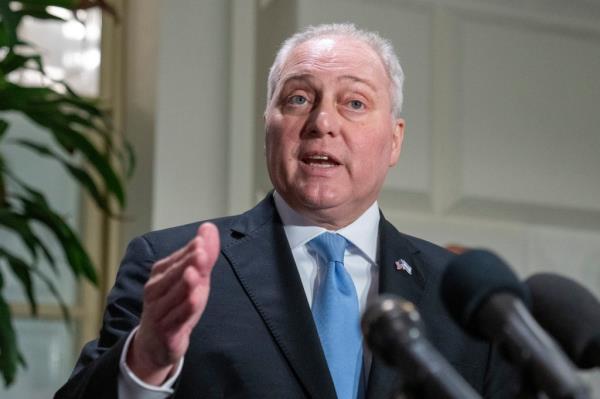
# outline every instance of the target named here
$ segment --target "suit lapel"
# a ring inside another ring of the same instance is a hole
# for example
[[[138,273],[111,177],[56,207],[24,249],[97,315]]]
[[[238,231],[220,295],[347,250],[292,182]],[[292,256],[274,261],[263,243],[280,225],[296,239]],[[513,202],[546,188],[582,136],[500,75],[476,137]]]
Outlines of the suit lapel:
[[[426,282],[426,276],[422,261],[419,255],[419,251],[381,215],[379,230],[379,293],[397,295],[417,305],[421,300]],[[374,356],[369,379],[367,394],[367,399],[387,399],[398,380],[398,372],[387,366],[378,358]],[[405,270],[398,270],[396,263],[404,260],[411,268],[411,274]]]
[[[335,391],[321,346],[304,290],[280,219],[275,209],[271,195],[255,208],[242,216],[237,224],[232,227],[233,236],[238,237],[222,249],[223,254],[228,258],[240,282],[286,358],[290,366],[309,396],[315,398],[336,398]]]

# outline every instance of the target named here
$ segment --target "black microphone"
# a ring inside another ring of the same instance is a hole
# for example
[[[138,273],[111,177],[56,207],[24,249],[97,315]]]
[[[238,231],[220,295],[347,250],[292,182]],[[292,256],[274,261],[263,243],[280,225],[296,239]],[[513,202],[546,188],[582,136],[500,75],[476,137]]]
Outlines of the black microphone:
[[[532,313],[540,324],[554,337],[573,361],[580,368],[585,369],[600,367],[600,301],[587,289],[573,280],[556,274],[546,273],[541,273],[532,276],[526,280],[532,299]]]
[[[371,351],[382,358],[387,364],[400,370],[404,389],[410,390],[416,387],[421,397],[433,399],[478,399],[482,398],[464,380],[446,360],[428,341],[424,335],[423,322],[414,304],[399,297],[384,295],[371,304],[365,312],[362,318],[362,332]]]
[[[528,291],[502,259],[490,252],[482,250],[473,250],[457,256],[451,260],[442,278],[441,295],[450,313],[466,330],[474,335],[497,341],[506,352],[509,360],[523,367],[524,371],[530,376],[535,387],[554,399],[586,399],[590,397],[587,388],[576,374],[573,365],[547,333],[543,330],[531,315],[526,306],[529,302]]]

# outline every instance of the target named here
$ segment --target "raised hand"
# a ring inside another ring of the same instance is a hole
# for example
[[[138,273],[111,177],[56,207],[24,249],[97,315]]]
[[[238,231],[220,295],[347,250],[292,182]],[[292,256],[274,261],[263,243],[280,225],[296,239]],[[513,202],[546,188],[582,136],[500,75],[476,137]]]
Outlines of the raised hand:
[[[149,384],[156,385],[162,384],[187,351],[190,333],[199,320],[206,306],[210,288],[210,276],[220,250],[219,236],[216,226],[210,223],[204,223],[199,228],[196,236],[184,247],[165,258],[160,260],[153,265],[149,279],[144,288],[143,309],[140,324],[127,355],[127,364],[137,377]]]

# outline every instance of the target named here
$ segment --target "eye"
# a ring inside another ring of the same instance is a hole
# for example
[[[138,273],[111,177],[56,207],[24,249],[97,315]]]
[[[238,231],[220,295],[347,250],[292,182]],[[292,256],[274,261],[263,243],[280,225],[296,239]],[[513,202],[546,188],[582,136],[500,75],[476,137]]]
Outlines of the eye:
[[[307,98],[301,95],[293,95],[288,99],[288,103],[294,105],[303,105],[307,103]]]
[[[352,109],[357,110],[365,109],[364,108],[365,106],[363,102],[359,100],[351,100],[349,103],[349,105]]]

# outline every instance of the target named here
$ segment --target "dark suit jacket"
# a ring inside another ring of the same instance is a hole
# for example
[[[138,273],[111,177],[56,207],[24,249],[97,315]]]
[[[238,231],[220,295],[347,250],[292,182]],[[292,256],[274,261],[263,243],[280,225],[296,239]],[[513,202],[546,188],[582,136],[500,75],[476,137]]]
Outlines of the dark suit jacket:
[[[206,310],[193,332],[181,375],[176,384],[174,398],[309,398],[332,399],[336,397],[309,306],[279,216],[270,195],[253,209],[241,215],[214,220],[219,229],[222,249],[212,274],[211,290]],[[497,359],[489,344],[468,338],[448,316],[439,298],[439,282],[443,268],[450,256],[449,252],[430,243],[400,233],[382,217],[380,227],[379,264],[381,292],[397,294],[417,305],[427,327],[429,339],[474,388],[490,399],[513,398],[506,390],[511,372]],[[84,347],[72,376],[55,398],[116,398],[119,359],[126,336],[138,324],[142,307],[142,291],[153,263],[186,244],[196,233],[198,223],[145,234],[131,242],[118,272],[116,282],[109,296],[100,337]],[[367,394],[368,399],[387,399],[396,377],[395,372],[374,359],[370,373]],[[396,271],[394,262],[404,258],[413,268],[412,275]]]

